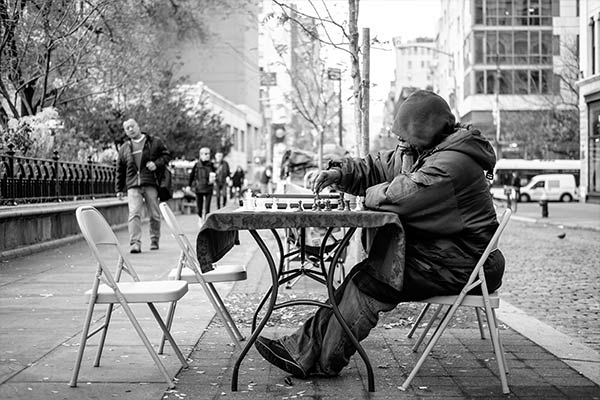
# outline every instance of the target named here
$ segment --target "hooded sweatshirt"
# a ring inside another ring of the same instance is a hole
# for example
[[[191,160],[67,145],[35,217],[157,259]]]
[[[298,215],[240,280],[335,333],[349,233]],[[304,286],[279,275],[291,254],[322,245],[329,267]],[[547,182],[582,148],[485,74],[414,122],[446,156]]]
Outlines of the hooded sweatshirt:
[[[456,294],[461,290],[497,227],[498,223],[485,173],[492,170],[495,164],[495,155],[491,144],[476,130],[457,127],[453,116],[446,102],[431,91],[416,91],[398,108],[392,131],[400,136],[401,142],[395,149],[361,159],[346,159],[341,163],[342,179],[339,185],[342,190],[365,196],[365,206],[371,209],[397,212],[404,226],[406,243],[404,272],[402,277],[392,276],[395,269],[385,264],[392,258],[384,254],[393,235],[383,235],[375,240],[376,246],[370,249],[366,272],[357,274],[354,279],[361,290],[382,301],[390,302],[421,299],[436,295]],[[505,261],[500,252],[496,250],[488,260],[485,270],[490,292],[500,286]],[[407,157],[416,159],[413,164],[405,162]],[[382,270],[391,272],[384,276]]]

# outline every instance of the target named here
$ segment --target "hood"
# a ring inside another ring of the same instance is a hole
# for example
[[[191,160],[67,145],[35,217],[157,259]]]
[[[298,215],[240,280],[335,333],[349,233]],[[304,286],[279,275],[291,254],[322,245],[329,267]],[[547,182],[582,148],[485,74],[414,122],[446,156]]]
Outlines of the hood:
[[[496,154],[490,142],[482,136],[481,132],[475,129],[461,129],[448,136],[438,145],[436,150],[450,150],[460,152],[469,156],[477,162],[484,170],[489,172],[493,171],[496,161]]]
[[[392,132],[419,150],[428,149],[433,147],[454,131],[455,122],[455,118],[445,100],[438,95],[430,91],[422,90],[418,90],[409,96],[400,106],[395,116],[392,128]]]

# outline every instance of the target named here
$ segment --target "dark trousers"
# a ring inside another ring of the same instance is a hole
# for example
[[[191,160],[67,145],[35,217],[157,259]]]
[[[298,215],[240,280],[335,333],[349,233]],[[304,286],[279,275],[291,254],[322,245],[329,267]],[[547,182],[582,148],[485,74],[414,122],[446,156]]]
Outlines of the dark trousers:
[[[210,208],[212,195],[211,191],[207,193],[196,193],[197,210],[198,214],[201,217],[205,217],[209,212],[210,214]]]
[[[224,185],[216,185],[217,206],[218,209],[225,206],[227,202],[227,195],[228,187],[225,183]]]

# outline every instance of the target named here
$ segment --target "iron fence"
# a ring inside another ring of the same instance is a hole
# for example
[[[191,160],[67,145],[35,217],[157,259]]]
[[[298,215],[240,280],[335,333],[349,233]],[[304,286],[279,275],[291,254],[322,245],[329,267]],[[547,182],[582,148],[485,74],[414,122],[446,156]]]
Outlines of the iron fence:
[[[115,196],[115,185],[116,167],[112,165],[94,163],[90,158],[87,163],[60,161],[59,151],[54,151],[53,159],[40,159],[15,155],[14,146],[9,144],[6,153],[0,153],[0,205],[14,205],[28,203],[35,203],[82,199],[88,199]]]

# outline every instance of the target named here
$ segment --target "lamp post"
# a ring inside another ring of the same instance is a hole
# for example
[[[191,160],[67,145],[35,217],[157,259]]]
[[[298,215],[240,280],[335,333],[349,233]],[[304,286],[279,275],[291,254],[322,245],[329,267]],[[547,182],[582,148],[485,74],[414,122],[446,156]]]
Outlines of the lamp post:
[[[338,110],[338,137],[339,145],[343,148],[343,132],[342,109],[342,98],[341,94],[342,90],[341,76],[341,72],[340,68],[328,68],[327,75],[329,80],[336,80],[339,82],[338,97],[338,101],[339,105]]]

